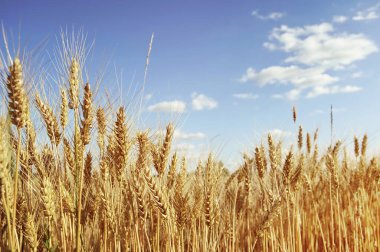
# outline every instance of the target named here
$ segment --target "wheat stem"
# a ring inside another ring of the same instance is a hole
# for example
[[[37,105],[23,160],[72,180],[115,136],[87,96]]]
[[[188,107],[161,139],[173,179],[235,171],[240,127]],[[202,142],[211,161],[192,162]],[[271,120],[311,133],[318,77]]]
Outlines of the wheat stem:
[[[16,219],[17,203],[18,187],[19,167],[20,158],[21,142],[21,128],[19,128],[17,129],[18,139],[17,147],[16,164],[15,170],[14,187],[14,193],[12,217],[12,226],[14,234],[13,235],[14,241],[17,241],[17,236]]]

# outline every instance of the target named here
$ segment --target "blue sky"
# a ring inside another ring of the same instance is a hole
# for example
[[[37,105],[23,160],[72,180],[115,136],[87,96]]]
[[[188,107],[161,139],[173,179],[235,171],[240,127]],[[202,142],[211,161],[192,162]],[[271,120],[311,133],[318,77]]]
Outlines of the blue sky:
[[[143,83],[145,59],[151,34],[154,33],[154,41],[151,55],[142,113],[138,125],[156,129],[173,119],[177,126],[175,149],[188,151],[194,159],[212,150],[228,164],[238,161],[242,151],[253,150],[254,146],[262,141],[263,135],[269,131],[286,142],[293,138],[296,128],[291,119],[291,109],[294,104],[298,109],[299,121],[307,132],[320,128],[322,144],[329,142],[329,108],[331,103],[334,107],[334,139],[342,139],[349,147],[354,134],[361,135],[368,132],[372,147],[379,143],[380,133],[379,115],[380,99],[379,43],[380,1],[349,1],[345,0],[327,1],[103,1],[38,1],[0,0],[0,19],[8,33],[17,37],[20,32],[22,46],[30,49],[35,48],[42,40],[47,42],[40,54],[54,50],[61,29],[83,29],[89,42],[96,41],[86,64],[91,74],[90,80],[95,79],[104,63],[109,63],[101,88],[113,90],[116,95],[122,89],[123,104],[129,103],[127,90],[139,89]],[[46,65],[50,64],[49,59],[45,59]]]

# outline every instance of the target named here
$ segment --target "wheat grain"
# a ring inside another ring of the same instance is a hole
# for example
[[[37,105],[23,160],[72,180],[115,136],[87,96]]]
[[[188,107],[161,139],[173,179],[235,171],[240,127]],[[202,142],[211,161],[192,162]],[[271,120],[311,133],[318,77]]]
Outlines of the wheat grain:
[[[23,78],[22,65],[19,58],[15,58],[12,65],[9,68],[9,72],[6,84],[8,89],[8,105],[9,113],[11,118],[11,122],[18,128],[22,128],[25,126],[27,118],[27,113],[28,107],[27,100],[24,88],[24,82]]]

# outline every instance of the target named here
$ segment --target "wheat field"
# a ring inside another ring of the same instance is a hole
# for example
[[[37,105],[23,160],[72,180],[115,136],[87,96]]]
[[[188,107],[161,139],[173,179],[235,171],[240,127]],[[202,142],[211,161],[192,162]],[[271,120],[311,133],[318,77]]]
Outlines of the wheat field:
[[[1,226],[0,251],[376,251],[380,251],[380,169],[377,158],[367,155],[368,136],[354,137],[354,150],[348,149],[339,141],[334,142],[325,150],[318,148],[318,131],[305,133],[297,117],[296,109],[289,109],[289,117],[298,129],[298,140],[289,149],[269,134],[256,147],[253,143],[231,172],[210,152],[206,160],[199,160],[196,170],[187,168],[187,159],[171,150],[175,126],[171,123],[166,126],[165,134],[160,136],[147,129],[130,130],[133,125],[124,106],[113,108],[96,104],[93,87],[84,81],[83,62],[80,54],[65,54],[63,83],[56,91],[60,97],[54,103],[28,82],[27,69],[31,69],[20,55],[13,56],[2,69],[1,80],[5,108],[0,123],[0,181],[1,191],[0,222]],[[38,121],[42,122],[43,128],[36,128]]]

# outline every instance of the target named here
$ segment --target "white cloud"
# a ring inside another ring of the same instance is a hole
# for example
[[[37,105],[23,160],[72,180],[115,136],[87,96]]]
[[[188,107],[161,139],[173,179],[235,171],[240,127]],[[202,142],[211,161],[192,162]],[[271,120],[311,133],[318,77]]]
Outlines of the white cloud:
[[[153,96],[153,94],[151,93],[147,94],[144,96],[145,101],[146,100],[149,101]]]
[[[361,87],[349,85],[343,86],[336,86],[338,85],[330,86],[329,85],[323,86],[318,86],[318,85],[311,88],[311,90],[306,94],[306,98],[314,98],[323,95],[333,94],[346,93],[353,93],[361,91],[362,89]],[[271,96],[276,99],[281,99],[293,101],[298,100],[303,92],[303,89],[299,88],[296,88],[282,94],[275,94]]]
[[[297,88],[295,89],[293,89],[283,94],[274,94],[272,97],[276,99],[283,99],[292,101],[297,100],[300,98],[302,91],[301,89]]]
[[[281,66],[273,66],[263,69],[257,73],[253,68],[248,68],[246,72],[239,80],[243,82],[247,82],[251,81],[254,82],[260,86],[264,86],[272,84],[291,84],[297,87],[301,87],[303,88],[309,86],[330,84],[339,80],[337,77],[330,76],[329,74],[325,73],[323,68],[301,68],[294,65],[285,67]]]
[[[198,111],[206,109],[210,109],[208,110],[214,109],[218,107],[218,102],[214,99],[203,94],[192,93],[192,106],[194,110],[198,110]]]
[[[333,18],[333,22],[336,23],[346,23],[344,22],[348,21],[348,17],[346,16],[339,15],[341,16],[334,16]]]
[[[206,134],[205,134],[201,132],[185,132],[178,129],[175,129],[173,136],[176,141],[189,141],[198,140],[202,140],[206,138]],[[155,134],[157,135],[155,136],[161,137],[165,135],[166,134],[166,130],[158,130]]]
[[[362,90],[362,88],[357,86],[348,85],[346,86],[317,86],[312,89],[306,96],[306,98],[313,98],[322,95],[330,94],[345,93],[353,93],[358,92]]]
[[[188,164],[188,168],[189,170],[196,166],[199,159],[206,153],[205,148],[203,144],[199,144],[183,143],[175,143],[173,147],[173,150],[177,152],[177,153],[180,157],[185,156]]]
[[[270,36],[270,41],[263,45],[272,50],[277,49],[292,54],[284,62],[300,63],[309,66],[320,66],[329,69],[339,69],[351,64],[356,61],[364,59],[369,55],[378,51],[375,43],[367,38],[362,34],[335,33],[332,25],[328,23],[323,23],[315,25],[292,28],[284,25],[274,28]]]
[[[177,100],[173,100],[175,101],[165,101],[152,105],[148,107],[148,111],[153,112],[168,112],[181,113],[185,112],[186,108],[186,106],[185,102]]]
[[[357,92],[362,89],[357,86],[345,86],[331,85],[341,80],[332,73],[337,70],[347,70],[355,62],[367,58],[369,55],[378,51],[378,49],[375,43],[362,34],[342,33],[335,32],[333,25],[329,23],[321,23],[321,24],[299,27],[289,27],[285,25],[274,28],[269,36],[269,40],[262,45],[271,51],[278,50],[285,52],[287,56],[283,62],[292,64],[283,66],[277,65],[267,67],[260,70],[256,70],[249,67],[239,80],[242,82],[252,82],[261,87],[265,86],[278,84],[291,86],[290,90],[282,94],[275,94],[271,97],[291,100],[295,100],[300,98],[305,93],[307,98],[315,97],[326,94],[349,93]],[[340,20],[342,22],[344,18],[340,17],[335,17],[336,21]],[[352,77],[359,77],[358,73]]]
[[[251,15],[261,20],[278,20],[284,17],[285,17],[286,14],[283,12],[274,12],[270,13],[267,15],[260,15],[258,10],[254,10]]]
[[[354,17],[352,19],[355,21],[361,21],[370,20],[374,20],[379,18],[380,4],[380,3],[379,3],[375,5],[362,11],[358,11]]]
[[[281,139],[292,136],[292,133],[288,131],[286,131],[279,129],[275,128],[277,129],[273,129],[266,132],[266,134],[271,134],[272,137],[279,139]]]
[[[174,149],[178,152],[186,154],[187,153],[190,151],[193,151],[195,149],[195,145],[188,143],[177,143],[179,144],[175,144]]]
[[[177,141],[184,140],[201,140],[206,138],[206,135],[204,133],[200,132],[183,132],[179,130],[176,130],[174,133],[174,139],[179,140]]]
[[[277,48],[277,47],[274,43],[268,42],[264,42],[263,45],[265,48],[271,51],[275,51]]]
[[[239,99],[255,99],[259,98],[259,95],[250,93],[237,93],[232,95],[234,96],[232,97]]]

